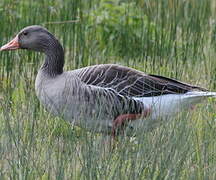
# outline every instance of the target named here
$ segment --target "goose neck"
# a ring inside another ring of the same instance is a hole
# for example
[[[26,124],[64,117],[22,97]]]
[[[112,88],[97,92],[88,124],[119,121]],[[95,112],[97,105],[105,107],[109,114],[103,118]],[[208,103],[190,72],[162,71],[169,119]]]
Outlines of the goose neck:
[[[48,43],[48,47],[45,51],[45,61],[41,68],[42,70],[43,71],[50,76],[54,76],[59,75],[63,73],[64,59],[64,52],[63,48],[57,40],[52,40],[52,41]]]

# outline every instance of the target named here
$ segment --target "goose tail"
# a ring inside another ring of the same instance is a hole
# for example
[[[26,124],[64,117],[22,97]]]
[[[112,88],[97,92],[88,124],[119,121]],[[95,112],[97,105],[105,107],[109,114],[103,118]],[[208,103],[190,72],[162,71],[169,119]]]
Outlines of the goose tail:
[[[191,98],[189,97],[193,98],[197,98],[195,97],[200,98],[198,97],[202,98],[215,97],[216,99],[216,92],[210,92],[196,91],[193,91],[189,92],[185,94],[187,96],[185,97]]]
[[[195,91],[191,91],[184,94],[175,94],[165,95],[153,97],[149,97],[135,98],[136,99],[142,102],[143,102],[143,104],[152,108],[152,114],[151,119],[157,119],[161,118],[170,117],[181,111],[188,110],[195,105],[211,97],[216,97],[216,92]]]

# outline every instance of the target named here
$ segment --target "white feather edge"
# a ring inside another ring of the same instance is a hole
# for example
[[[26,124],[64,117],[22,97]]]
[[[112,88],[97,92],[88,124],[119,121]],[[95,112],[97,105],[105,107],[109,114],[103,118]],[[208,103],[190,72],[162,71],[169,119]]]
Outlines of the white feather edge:
[[[151,108],[152,112],[150,116],[147,119],[151,121],[147,123],[153,124],[154,124],[153,121],[162,120],[166,120],[176,116],[175,115],[183,111],[189,110],[195,105],[210,97],[216,97],[216,92],[207,92],[193,91],[183,94],[174,94],[164,95],[152,97],[134,97],[134,99],[138,100],[142,102],[143,102],[144,106],[147,107]],[[141,121],[143,122],[142,118],[141,120],[137,121],[132,121],[135,122],[130,125],[134,126],[138,126]]]

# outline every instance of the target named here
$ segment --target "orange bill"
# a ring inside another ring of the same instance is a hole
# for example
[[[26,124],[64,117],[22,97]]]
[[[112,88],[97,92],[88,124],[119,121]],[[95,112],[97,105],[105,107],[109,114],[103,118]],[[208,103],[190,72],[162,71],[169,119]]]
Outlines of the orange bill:
[[[13,50],[21,48],[20,47],[19,43],[18,42],[18,36],[15,37],[15,38],[11,40],[11,41],[0,48],[0,51],[9,50]]]

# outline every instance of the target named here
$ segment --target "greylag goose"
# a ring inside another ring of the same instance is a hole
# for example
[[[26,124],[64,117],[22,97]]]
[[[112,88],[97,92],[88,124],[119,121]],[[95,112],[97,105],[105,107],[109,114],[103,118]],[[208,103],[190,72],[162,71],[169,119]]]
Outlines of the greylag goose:
[[[141,128],[149,127],[157,121],[166,120],[172,117],[182,111],[187,110],[194,105],[209,97],[216,96],[216,92],[210,92],[203,88],[174,80],[169,78],[156,75],[149,75],[134,69],[114,64],[101,64],[70,71],[63,72],[64,60],[64,52],[63,48],[57,39],[45,28],[37,25],[33,25],[25,28],[20,31],[13,40],[1,47],[0,51],[8,50],[23,49],[31,50],[45,53],[45,60],[37,75],[35,84],[36,94],[40,101],[48,111],[57,116],[61,116],[66,120],[76,125],[98,132],[108,133],[114,136],[118,133],[117,129],[121,129],[123,125],[134,131],[137,128]]]

